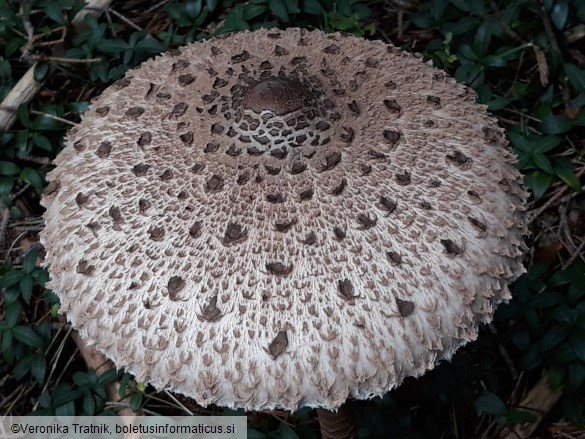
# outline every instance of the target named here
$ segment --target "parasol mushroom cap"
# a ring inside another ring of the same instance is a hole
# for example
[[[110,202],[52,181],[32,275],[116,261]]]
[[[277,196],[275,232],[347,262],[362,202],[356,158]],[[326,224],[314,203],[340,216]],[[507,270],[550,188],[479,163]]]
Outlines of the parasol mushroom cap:
[[[408,376],[419,376],[477,336],[479,324],[491,321],[496,305],[511,298],[507,285],[525,271],[521,263],[526,231],[523,212],[527,195],[501,129],[476,101],[474,92],[414,56],[379,41],[368,41],[347,35],[290,29],[245,32],[172,50],[132,70],[95,100],[79,125],[69,132],[66,147],[56,160],[44,199],[46,227],[41,236],[51,277],[49,285],[60,297],[63,311],[84,340],[142,381],[192,397],[199,403],[257,410],[306,406],[336,409],[349,397],[361,399],[375,397],[399,385]]]

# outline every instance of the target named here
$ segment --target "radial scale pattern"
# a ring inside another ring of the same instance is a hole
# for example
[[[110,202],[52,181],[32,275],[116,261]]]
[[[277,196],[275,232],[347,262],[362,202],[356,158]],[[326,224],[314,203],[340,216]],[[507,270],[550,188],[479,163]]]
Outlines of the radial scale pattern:
[[[495,305],[509,297],[507,284],[522,273],[523,212],[526,196],[502,131],[475,100],[475,93],[414,56],[377,41],[367,41],[350,36],[292,29],[246,32],[191,45],[167,53],[132,70],[94,102],[80,125],[69,132],[67,146],[57,159],[44,200],[47,226],[42,235],[52,279],[49,285],[60,296],[63,310],[84,339],[141,380],[191,396],[200,403],[252,409],[314,407],[336,408],[349,397],[367,399],[393,388],[408,376],[419,376],[476,336],[479,323],[491,321]]]

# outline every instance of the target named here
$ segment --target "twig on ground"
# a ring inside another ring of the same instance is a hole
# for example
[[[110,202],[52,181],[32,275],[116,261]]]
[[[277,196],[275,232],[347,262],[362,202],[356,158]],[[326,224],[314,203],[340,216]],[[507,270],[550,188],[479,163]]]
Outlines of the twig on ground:
[[[149,13],[165,5],[166,4],[171,2],[173,0],[163,0],[152,6],[150,8],[145,11],[148,13]]]
[[[103,61],[103,58],[99,57],[95,58],[82,59],[62,57],[49,56],[41,54],[33,54],[29,56],[30,60],[41,62],[55,62],[77,64],[97,63]]]
[[[548,378],[545,373],[532,389],[527,393],[525,397],[515,409],[532,414],[536,417],[536,422],[518,424],[505,428],[499,436],[499,439],[527,439],[531,437],[545,417],[559,400],[562,395],[562,388],[552,389],[548,382]]]
[[[143,31],[143,29],[132,21],[120,13],[111,8],[108,8],[108,11],[129,26],[138,31]]]
[[[10,129],[15,120],[15,114],[20,105],[28,103],[42,87],[42,82],[36,81],[34,77],[34,72],[36,64],[33,64],[12,89],[0,104],[0,132]],[[22,6],[20,14],[26,33],[27,43],[22,49],[22,55],[23,59],[58,62],[77,63],[83,63],[100,62],[102,58],[83,60],[48,56],[29,53],[32,51],[35,40],[34,29],[27,15],[23,13]],[[85,26],[84,18],[89,14],[99,15],[111,2],[111,0],[88,0],[87,5],[76,14],[72,21],[73,26],[77,32],[84,30]]]
[[[71,326],[66,335],[62,338],[58,348],[57,349],[51,360],[51,369],[49,375],[45,381],[45,385],[44,385],[41,393],[44,393],[47,389],[54,373],[56,369],[58,361],[61,355],[66,342],[72,330]],[[33,412],[38,407],[39,401],[38,399],[33,408]],[[59,334],[59,332],[55,335],[54,340],[56,340]],[[47,349],[47,352],[50,347]]]
[[[569,186],[563,185],[557,190],[555,194],[550,197],[542,206],[537,209],[533,209],[529,214],[529,218],[528,223],[529,225],[535,221],[539,216],[559,199],[563,196],[565,192],[569,189]],[[585,173],[585,166],[577,171],[576,176],[580,179]]]
[[[86,0],[86,6],[78,12],[72,21],[72,25],[76,32],[80,32],[86,29],[85,20],[86,15],[93,15],[98,16],[108,7],[112,0]]]
[[[3,217],[0,221],[0,249],[4,247],[6,230],[11,216],[9,208],[4,204],[3,200],[0,199],[0,215]]]
[[[78,347],[79,351],[89,368],[93,368],[98,376],[99,376],[108,370],[114,367],[103,355],[96,350],[88,346],[82,339],[77,332],[72,332],[72,338]],[[111,384],[105,385],[106,391],[109,401],[118,402],[120,401],[119,390],[120,385],[116,382]],[[128,408],[123,408],[117,413],[121,416],[135,416],[134,412]]]
[[[36,94],[40,89],[43,83],[38,81],[34,78],[34,72],[36,64],[33,64],[12,89],[0,104],[0,132],[10,129],[16,118],[16,113],[20,105],[28,103]]]
[[[48,118],[67,124],[71,126],[75,126],[78,124],[76,123],[71,121],[45,112],[35,110],[31,110],[30,113],[37,115],[41,115]]]
[[[165,390],[165,394],[170,398],[186,413],[191,416],[192,416],[195,414],[186,407],[170,392]]]
[[[25,192],[31,187],[31,185],[27,183],[24,187],[21,188],[18,192],[14,193],[14,194],[12,197],[13,200],[17,198],[23,194]]]
[[[510,356],[505,347],[502,343],[498,343],[498,350],[503,359],[507,366],[513,379],[517,381],[519,377],[519,374]],[[496,328],[492,323],[488,327],[492,334],[497,335],[498,333]]]
[[[548,13],[545,9],[543,4],[541,0],[540,8],[537,8],[543,24],[546,33],[550,42],[552,48],[558,55],[562,59],[562,52],[554,31],[551,20]],[[566,108],[571,108],[571,100],[569,88],[566,86],[566,82],[565,78],[561,75],[560,80],[562,87],[560,87],[563,98],[563,102]]]
[[[27,38],[27,42],[21,49],[22,53],[22,57],[26,57],[33,49],[34,43],[34,28],[29,18],[29,15],[24,12],[24,5],[28,2],[22,1],[19,12],[23,26],[25,30]]]
[[[579,257],[584,261],[585,261],[585,257],[584,253],[585,249],[585,239],[582,240],[582,241],[575,251],[570,257],[563,265],[562,268],[563,270],[567,268]]]

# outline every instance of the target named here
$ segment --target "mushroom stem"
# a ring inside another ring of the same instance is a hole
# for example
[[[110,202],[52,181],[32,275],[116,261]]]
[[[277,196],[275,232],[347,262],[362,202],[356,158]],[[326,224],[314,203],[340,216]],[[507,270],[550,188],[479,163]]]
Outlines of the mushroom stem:
[[[350,406],[351,403],[349,401],[344,404],[335,412],[324,409],[317,409],[318,418],[320,423],[320,427],[323,439],[357,439],[357,427],[354,420]]]

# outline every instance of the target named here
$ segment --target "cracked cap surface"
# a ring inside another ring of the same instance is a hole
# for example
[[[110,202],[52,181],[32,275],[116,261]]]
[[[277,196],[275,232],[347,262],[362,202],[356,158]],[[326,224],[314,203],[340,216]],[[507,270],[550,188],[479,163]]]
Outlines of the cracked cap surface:
[[[292,29],[246,32],[175,49],[130,71],[92,103],[81,124],[70,131],[64,151],[57,157],[44,198],[46,227],[41,236],[52,279],[48,285],[61,297],[61,309],[86,341],[140,380],[193,397],[197,402],[256,410],[308,406],[336,409],[349,397],[361,399],[377,396],[399,385],[407,376],[418,376],[477,336],[478,324],[491,321],[495,305],[510,298],[507,284],[522,274],[525,193],[501,129],[476,101],[474,92],[415,57],[385,44],[344,35]]]

